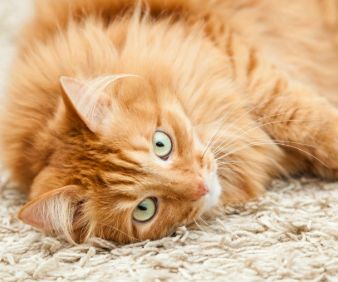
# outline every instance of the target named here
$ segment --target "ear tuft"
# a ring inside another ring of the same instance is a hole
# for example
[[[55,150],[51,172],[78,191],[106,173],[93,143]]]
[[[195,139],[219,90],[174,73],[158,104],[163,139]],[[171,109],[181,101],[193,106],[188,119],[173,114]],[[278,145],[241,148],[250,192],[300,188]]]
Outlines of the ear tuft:
[[[81,89],[81,88],[85,86],[85,84],[81,81],[77,79],[65,76],[61,76],[60,78],[60,82],[62,86],[66,93],[74,93],[72,94],[79,93]],[[77,96],[73,97],[76,98],[76,97]]]
[[[63,234],[69,241],[74,243],[74,230],[77,223],[80,219],[78,219],[79,209],[81,209],[81,202],[84,200],[82,194],[81,188],[77,186],[67,186],[48,192],[27,203],[20,211],[18,215],[18,218],[27,224],[31,225],[36,228],[47,233]]]

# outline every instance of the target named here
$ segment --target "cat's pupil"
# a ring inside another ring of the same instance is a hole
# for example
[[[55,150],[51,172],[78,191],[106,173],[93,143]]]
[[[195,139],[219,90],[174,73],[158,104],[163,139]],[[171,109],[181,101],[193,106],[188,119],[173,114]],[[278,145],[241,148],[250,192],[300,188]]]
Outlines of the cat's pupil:
[[[147,209],[147,207],[140,205],[137,207],[142,211],[146,211]]]
[[[158,141],[157,143],[156,141],[156,146],[159,147],[164,147],[165,146],[162,142]]]

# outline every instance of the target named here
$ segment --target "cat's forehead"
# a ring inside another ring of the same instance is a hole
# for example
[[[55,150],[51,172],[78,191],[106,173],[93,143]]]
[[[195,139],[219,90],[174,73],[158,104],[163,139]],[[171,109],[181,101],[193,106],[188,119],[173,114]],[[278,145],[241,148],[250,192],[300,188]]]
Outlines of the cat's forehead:
[[[164,127],[173,129],[177,132],[184,130],[190,129],[190,121],[181,105],[179,98],[176,94],[172,86],[167,83],[163,84],[157,81],[153,81],[148,77],[135,76],[137,77],[130,79],[122,79],[116,82],[105,90],[105,95],[111,98],[110,109],[110,114],[106,117],[105,122],[120,128],[118,132],[122,133],[127,132],[132,135],[132,131],[137,132],[137,129],[143,133],[147,133],[147,130],[153,130],[154,127]]]

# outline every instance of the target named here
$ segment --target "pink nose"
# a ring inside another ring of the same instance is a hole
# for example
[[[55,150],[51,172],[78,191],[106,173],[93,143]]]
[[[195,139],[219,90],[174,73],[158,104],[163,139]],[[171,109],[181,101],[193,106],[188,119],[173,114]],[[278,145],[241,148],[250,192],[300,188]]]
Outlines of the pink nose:
[[[199,200],[202,197],[206,195],[209,191],[209,190],[206,185],[202,182],[201,181],[198,185],[196,190],[192,198],[192,200],[197,201],[195,200]]]

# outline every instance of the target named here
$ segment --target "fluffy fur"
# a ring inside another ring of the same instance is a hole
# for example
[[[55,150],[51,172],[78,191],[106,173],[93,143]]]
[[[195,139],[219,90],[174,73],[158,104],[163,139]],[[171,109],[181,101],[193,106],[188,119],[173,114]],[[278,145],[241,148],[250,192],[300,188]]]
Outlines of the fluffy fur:
[[[322,177],[336,178],[338,165],[338,114],[336,109],[338,82],[337,1],[300,0],[284,5],[281,0],[206,1],[148,0],[143,3],[135,1],[98,0],[48,1],[37,0],[36,14],[23,33],[19,52],[13,68],[7,104],[2,123],[2,144],[5,163],[12,172],[12,178],[29,192],[30,201],[18,214],[22,220],[44,231],[64,234],[69,240],[82,241],[91,236],[98,236],[124,243],[147,239],[155,239],[168,234],[180,225],[188,224],[217,205],[243,201],[261,194],[274,176],[310,171]],[[161,160],[154,155],[151,141],[156,128],[167,132],[173,140],[174,150],[168,161]],[[159,201],[157,215],[150,221],[143,224],[134,222],[131,215],[136,205],[146,197],[156,197]],[[206,195],[200,192],[205,185],[210,192]]]

